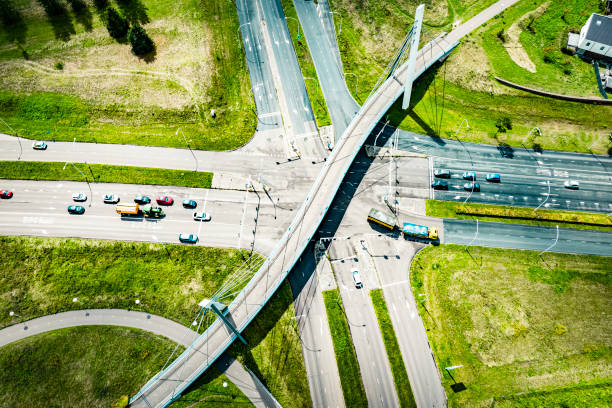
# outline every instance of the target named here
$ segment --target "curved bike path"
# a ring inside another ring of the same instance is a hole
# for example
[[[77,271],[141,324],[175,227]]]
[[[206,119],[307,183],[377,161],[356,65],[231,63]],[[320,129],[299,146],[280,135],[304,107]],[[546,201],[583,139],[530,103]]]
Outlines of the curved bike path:
[[[85,310],[76,310],[49,315],[18,323],[0,330],[0,347],[42,333],[70,327],[97,325],[120,326],[134,328],[163,336],[187,348],[197,336],[196,332],[174,321],[152,314],[138,311],[119,309],[87,309]],[[279,404],[255,375],[230,356],[224,354],[215,364],[247,397],[257,407],[279,407]]]

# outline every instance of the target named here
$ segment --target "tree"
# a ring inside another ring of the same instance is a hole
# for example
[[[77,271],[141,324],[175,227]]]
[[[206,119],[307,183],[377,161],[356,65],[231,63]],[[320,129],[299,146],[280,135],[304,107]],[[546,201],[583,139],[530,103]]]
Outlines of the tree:
[[[136,25],[131,28],[128,35],[128,39],[132,47],[132,51],[135,55],[140,56],[148,54],[153,51],[155,47],[153,42],[144,29],[140,26]]]
[[[119,40],[125,38],[128,32],[129,26],[127,20],[120,15],[114,8],[110,7],[107,9],[106,22],[106,27],[111,37]]]

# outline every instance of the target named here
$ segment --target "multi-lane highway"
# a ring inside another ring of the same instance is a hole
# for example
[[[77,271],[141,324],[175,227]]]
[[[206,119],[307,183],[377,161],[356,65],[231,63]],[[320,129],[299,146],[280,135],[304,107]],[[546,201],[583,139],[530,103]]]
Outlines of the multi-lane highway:
[[[542,227],[530,225],[498,223],[494,222],[478,222],[478,229],[475,221],[446,219],[444,222],[445,242],[454,244],[508,248],[513,248],[544,251],[598,255],[605,256],[612,256],[612,234],[606,231],[568,229],[559,228],[557,233],[557,228]]]
[[[294,4],[300,20],[323,92],[325,99],[334,127],[334,133],[337,141],[358,111],[360,107],[355,101],[346,87],[341,63],[335,40],[331,40],[329,27],[333,27],[333,22],[328,3],[322,1],[317,3],[305,0],[295,0]]]
[[[287,227],[298,203],[292,196],[279,196],[279,204],[271,202],[263,192],[254,192],[157,186],[92,183],[93,200],[85,182],[0,180],[1,188],[14,191],[14,198],[0,201],[0,235],[31,235],[177,243],[179,233],[197,234],[199,238],[198,245],[252,249],[264,255],[270,252]],[[103,196],[110,193],[118,194],[122,203],[132,203],[134,197],[140,194],[147,195],[153,200],[160,195],[169,195],[175,199],[174,205],[163,207],[166,214],[164,218],[122,217],[115,213],[115,205],[103,203]],[[204,211],[212,215],[210,222],[198,222],[193,220],[193,211]],[[67,214],[67,205],[83,205],[86,212],[82,215]],[[72,201],[72,192],[83,192],[89,197],[83,204]],[[195,210],[185,209],[181,204],[183,199],[194,199],[198,205]]]

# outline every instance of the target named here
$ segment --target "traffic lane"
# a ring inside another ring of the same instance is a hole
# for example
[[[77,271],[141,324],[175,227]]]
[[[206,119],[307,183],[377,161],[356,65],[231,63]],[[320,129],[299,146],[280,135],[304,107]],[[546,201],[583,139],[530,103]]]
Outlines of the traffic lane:
[[[89,191],[83,189],[84,183],[6,180],[15,192],[14,199],[1,201],[0,208],[0,223],[3,235],[28,234],[46,236],[77,236],[81,237],[128,240],[178,242],[178,233],[194,233],[199,236],[201,245],[219,245],[225,247],[235,247],[240,244],[243,248],[249,248],[254,239],[255,247],[267,254],[288,224],[292,215],[291,207],[276,208],[270,201],[259,200],[256,194],[236,191],[195,189],[171,187],[155,191],[149,196],[168,194],[174,197],[175,203],[171,206],[162,206],[167,216],[157,219],[138,217],[122,217],[115,213],[115,205],[102,203],[104,193],[114,192],[124,199],[120,203],[133,203],[132,198],[140,193],[148,191],[152,186],[101,184],[92,185],[94,189],[93,201],[77,203],[72,200],[72,192],[81,191],[90,196]],[[192,219],[195,211],[205,211],[213,216],[211,222],[199,222]],[[66,210],[67,205],[81,205],[85,207],[85,215],[69,215]],[[195,199],[199,205],[195,210],[182,208],[181,197]]]
[[[486,145],[430,136],[398,129],[398,145],[401,150],[415,151],[415,147],[431,156],[456,160],[473,160],[486,162],[500,160],[509,163],[549,167],[556,167],[567,170],[590,170],[601,171],[612,176],[612,159],[608,156],[548,150],[538,151],[521,147]],[[395,128],[387,126],[383,133],[390,135],[394,132]]]
[[[320,282],[317,275],[317,269],[324,267],[327,261],[323,256],[315,260],[313,246],[309,245],[299,261],[288,276],[294,298],[294,306],[297,324],[302,344],[302,348],[313,407],[344,407],[344,402],[332,340],[324,304]]]
[[[342,299],[355,350],[360,367],[361,374],[368,401],[368,406],[399,406],[399,403],[386,351],[371,299],[368,294],[370,290],[380,285],[370,286],[375,279],[362,257],[355,257],[354,249],[349,240],[335,241],[328,249],[331,259],[341,259],[342,254],[353,252],[353,256],[332,263]],[[363,271],[364,277],[371,276],[368,280],[364,279],[362,288],[356,288],[352,273],[353,268]]]
[[[247,151],[243,149],[231,151],[207,151],[193,150],[193,154],[187,149],[163,147],[128,145],[62,142],[55,142],[47,141],[49,148],[45,151],[36,151],[28,147],[29,139],[21,139],[24,146],[21,161],[69,162],[79,163],[84,161],[90,163],[149,167],[182,170],[195,170],[195,161],[193,155],[197,157],[198,171],[221,172],[236,173],[254,176],[262,172],[271,176],[296,178],[307,177],[311,183],[320,170],[319,166],[303,160],[295,160],[287,162],[285,156],[268,155]],[[16,160],[19,150],[16,138],[8,135],[0,134],[0,160]],[[264,135],[271,132],[260,132]]]
[[[452,244],[506,248],[533,250],[542,251],[554,244],[557,236],[556,228],[544,227],[529,225],[489,222],[478,222],[478,234],[476,234],[476,222],[469,220],[460,220],[444,219],[444,225],[445,235],[444,242]],[[612,256],[612,234],[604,231],[590,230],[568,229],[559,228],[558,242],[547,251],[555,252]]]
[[[472,171],[476,172],[480,179],[484,181],[487,173],[496,173],[500,174],[502,183],[508,177],[527,181],[532,180],[538,181],[550,179],[563,181],[568,180],[577,180],[581,183],[588,183],[600,185],[612,192],[612,187],[609,186],[610,176],[607,172],[596,169],[575,169],[571,170],[554,167],[545,167],[534,165],[524,165],[502,162],[498,160],[494,160],[486,162],[478,161],[473,162],[460,160],[454,160],[434,158],[434,169],[445,169],[450,170],[454,177],[461,177],[462,173],[466,171]]]
[[[306,122],[314,122],[314,117],[306,90],[305,85],[290,36],[282,7],[279,0],[260,0],[262,5],[262,8],[273,45],[274,51],[282,81],[284,90],[287,95],[287,102],[292,120],[295,135],[299,135],[307,133]]]
[[[397,337],[405,366],[409,376],[410,384],[417,406],[436,407],[441,407],[445,405],[446,397],[441,382],[438,368],[432,354],[423,324],[419,316],[415,298],[423,299],[412,293],[409,276],[409,269],[416,251],[424,246],[387,238],[367,237],[366,240],[369,251],[379,271],[388,311]]]
[[[484,181],[476,181],[480,186],[480,192],[467,190],[463,186],[470,181],[459,179],[450,179],[448,190],[435,190],[433,195],[435,200],[459,201],[463,202],[467,199],[471,202],[517,206],[536,207],[542,204],[543,208],[607,213],[612,211],[612,193],[597,190],[597,186],[580,185],[580,190],[571,190],[552,182],[550,184],[550,195],[546,181],[540,181],[537,185],[531,184],[514,183],[507,181],[500,183],[491,183]]]

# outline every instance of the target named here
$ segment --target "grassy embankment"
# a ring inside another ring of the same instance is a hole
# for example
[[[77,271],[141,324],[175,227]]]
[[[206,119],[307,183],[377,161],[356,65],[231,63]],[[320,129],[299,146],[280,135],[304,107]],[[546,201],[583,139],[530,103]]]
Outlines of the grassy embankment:
[[[244,260],[236,250],[166,245],[168,252],[159,244],[44,238],[0,237],[0,261],[8,269],[0,283],[0,327],[39,316],[79,308],[135,308],[134,299],[141,299],[138,308],[189,325],[198,309],[197,302],[210,297]],[[287,284],[283,284],[277,293],[244,333],[249,344],[246,348],[238,344],[230,350],[261,379],[284,406],[311,406],[300,342],[296,331],[291,292]],[[219,387],[214,376],[201,378],[184,395],[180,404],[188,405],[198,400],[218,394]],[[135,392],[144,380],[127,392]],[[9,317],[9,311],[15,311],[19,316]],[[71,302],[73,297],[78,297],[78,303]]]
[[[222,286],[228,275],[242,265],[243,259],[237,250],[157,244],[54,238],[0,237],[0,263],[4,266],[5,272],[0,280],[0,327],[36,317],[68,310],[87,308],[116,308],[133,309],[135,299],[140,299],[140,309],[189,325],[199,308],[197,304],[201,299],[209,297]],[[13,311],[21,317],[9,317],[9,311]],[[71,302],[74,297],[78,298],[79,303]]]
[[[523,84],[523,74],[531,79],[524,84],[542,89],[581,96],[590,95],[597,91],[591,74],[592,68],[576,58],[567,56],[559,57],[568,28],[598,8],[596,0],[573,0],[575,8],[559,2],[552,2],[546,11],[534,19],[535,33],[528,34],[519,26],[521,44],[536,65],[537,73],[532,74],[514,63],[496,34],[503,28],[507,28],[544,2],[523,0],[465,38],[442,66],[432,68],[415,83],[410,111],[404,113],[396,103],[388,113],[392,123],[404,129],[433,136],[450,137],[463,119],[468,119],[470,130],[460,135],[463,140],[492,144],[517,146],[535,125],[542,129],[542,136],[533,136],[525,144],[539,148],[585,152],[594,141],[592,152],[607,153],[610,148],[607,133],[612,124],[612,106],[596,106],[566,102],[539,97],[498,84],[493,78],[494,74]],[[357,73],[360,87],[355,98],[362,103],[405,36],[405,28],[413,22],[411,17],[386,4],[366,7],[343,0],[333,0],[334,9],[343,14],[342,31],[339,42],[345,70]],[[486,1],[452,3],[451,12],[440,2],[435,2],[426,8],[426,22],[421,44],[425,43],[442,31],[451,31],[450,21],[464,21],[491,3]],[[513,128],[498,133],[497,120],[505,117],[509,117]],[[544,62],[544,52],[553,58],[553,63]],[[427,21],[430,15],[440,16],[440,21]],[[408,1],[408,9],[411,13],[417,3]],[[519,76],[506,74],[509,72],[520,72]],[[578,10],[569,20],[572,10]],[[562,15],[571,22],[565,24]]]
[[[318,78],[312,57],[311,57],[303,30],[300,29],[300,39],[297,40],[299,19],[292,0],[280,0],[286,16],[290,19],[287,22],[289,31],[302,73],[304,77],[306,87],[318,127],[331,125],[331,120],[327,108],[323,93],[320,87]]]
[[[367,399],[361,376],[359,367],[346,317],[342,308],[341,301],[338,290],[335,289],[331,290],[323,291],[323,295],[337,363],[345,403],[347,407],[367,406]]]
[[[244,345],[238,340],[233,343],[228,352],[234,356],[254,373],[267,387],[277,399],[282,406],[306,408],[312,406],[302,351],[302,346],[298,333],[291,289],[287,281],[284,281],[275,294],[243,333],[248,345]]]
[[[0,31],[0,115],[22,136],[35,139],[97,142],[186,147],[181,133],[175,133],[180,126],[192,148],[214,150],[232,149],[245,143],[252,137],[255,127],[255,114],[250,107],[250,80],[240,41],[235,4],[222,0],[180,0],[176,2],[162,2],[154,0],[132,0],[110,3],[135,24],[143,25],[157,46],[153,60],[140,59],[130,53],[130,45],[118,43],[110,37],[100,18],[101,12],[86,2],[87,7],[78,13],[66,5],[64,14],[48,18],[39,3],[33,0],[23,0],[15,3],[22,17],[18,31],[14,26]],[[210,109],[216,110],[216,119],[210,117]],[[3,133],[11,133],[8,128],[0,129]]]
[[[108,407],[122,400],[126,403],[128,397],[159,370],[175,347],[174,343],[165,338],[142,331],[121,327],[90,326],[63,329],[38,335],[0,348],[0,393],[2,400],[1,406],[19,406],[40,407],[60,406],[81,407]],[[201,378],[202,390],[208,392],[207,397],[199,406],[205,407],[231,403],[235,406],[252,406],[242,392],[222,374],[213,368]],[[223,382],[228,382],[228,388],[223,387]]]
[[[64,167],[64,163],[50,162],[2,161],[0,165],[0,179],[43,180],[85,181],[84,174],[89,182],[158,185],[165,185],[207,188],[211,188],[212,184],[213,173],[141,167],[75,163]]]
[[[389,314],[385,301],[382,289],[373,289],[370,293],[381,331],[392,372],[396,389],[401,407],[416,407],[416,403],[413,396],[410,383],[399,346]]]
[[[523,400],[528,407],[544,402],[575,401],[568,406],[600,406],[610,394],[610,379],[612,375],[612,341],[609,335],[609,315],[612,311],[610,258],[548,253],[542,259],[537,252],[474,247],[467,253],[462,246],[443,245],[423,249],[414,260],[411,270],[411,283],[414,289],[429,295],[426,302],[419,309],[445,386],[451,407],[491,406],[493,398],[505,400],[502,406],[515,406]],[[453,372],[454,378],[466,386],[466,390],[455,394],[450,387],[453,382],[443,367],[464,365]],[[516,394],[550,391],[547,395]],[[581,399],[586,400],[585,405],[576,403]]]
[[[558,225],[562,228],[591,229],[595,230],[612,231],[612,219],[603,214],[555,210],[539,209],[534,212],[533,208],[471,203],[466,205],[455,202],[432,200],[427,200],[426,207],[426,215],[437,217],[466,219],[523,224],[549,226]]]

